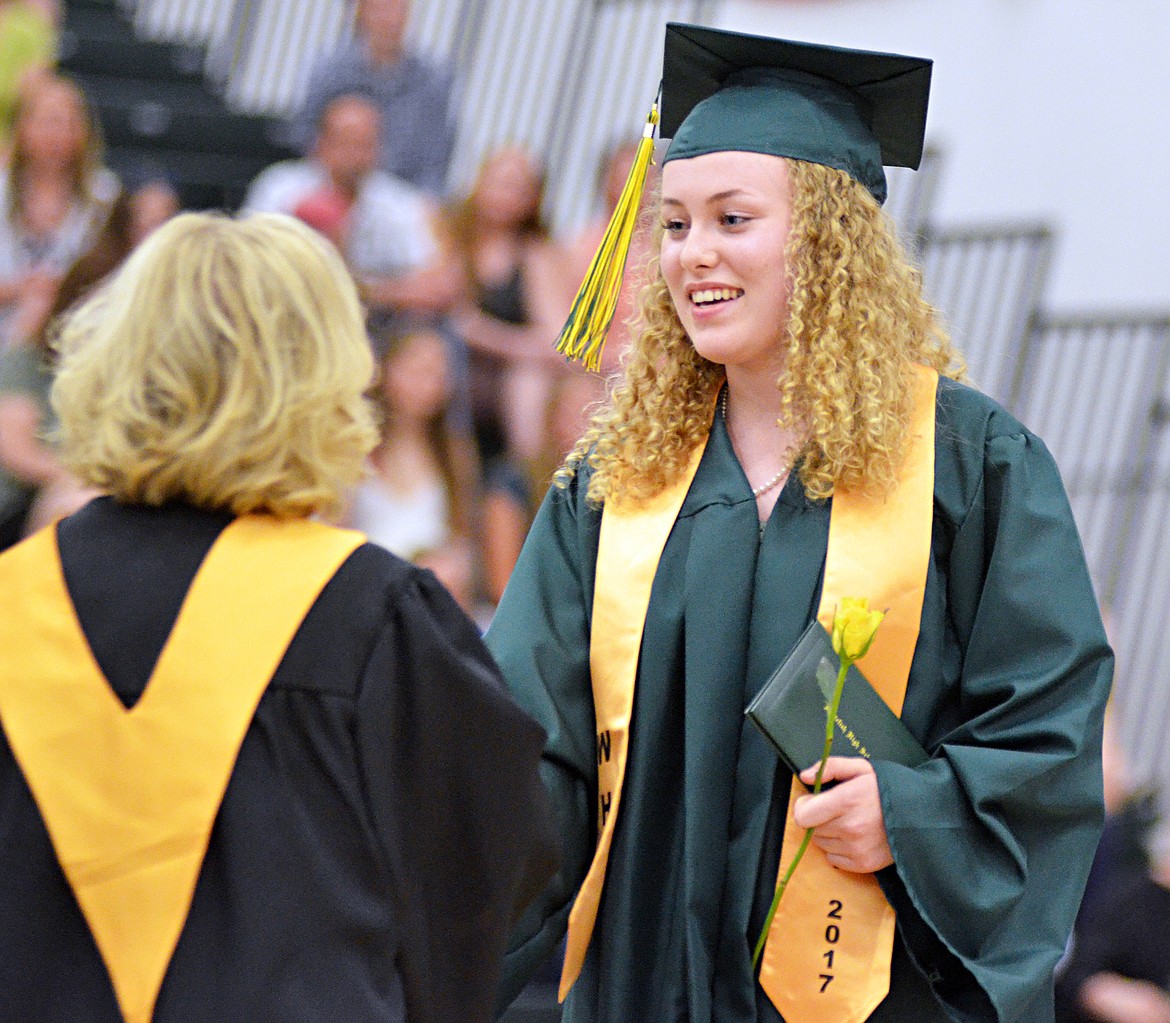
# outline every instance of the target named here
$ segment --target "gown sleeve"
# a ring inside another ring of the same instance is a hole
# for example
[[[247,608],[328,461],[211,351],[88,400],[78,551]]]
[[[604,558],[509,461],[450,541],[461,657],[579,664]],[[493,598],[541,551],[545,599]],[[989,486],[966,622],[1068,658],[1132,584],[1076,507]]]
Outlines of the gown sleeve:
[[[564,935],[571,905],[590,864],[596,843],[595,796],[597,786],[594,712],[589,667],[589,642],[593,581],[600,516],[578,500],[576,478],[567,490],[551,489],[542,504],[485,639],[518,701],[543,727],[548,735],[540,771],[556,813],[563,857],[560,871],[526,912],[514,934],[506,961],[499,1005],[509,1004]]]
[[[896,909],[906,944],[956,1019],[1011,1023],[1052,1018],[1052,970],[1064,950],[1102,824],[1101,734],[1104,708],[1112,675],[1112,661],[1072,515],[1055,464],[1042,442],[1012,421],[1007,431],[986,430],[980,466],[978,452],[957,457],[971,497],[964,514],[954,523],[949,555],[936,568],[945,590],[932,649],[947,651],[930,664],[915,662],[910,685],[952,690],[936,706],[947,705],[926,745],[934,757],[918,769],[876,762],[884,819],[896,867],[879,875]],[[949,998],[930,960],[940,941],[978,983],[977,997]]]
[[[557,843],[548,802],[536,772],[544,737],[540,728],[514,704],[474,626],[431,574],[412,569],[388,600],[386,620],[371,651],[358,700],[357,739],[373,825],[395,891],[402,941],[399,963],[411,1022],[490,1021],[507,937],[525,904],[542,888],[557,865]]]

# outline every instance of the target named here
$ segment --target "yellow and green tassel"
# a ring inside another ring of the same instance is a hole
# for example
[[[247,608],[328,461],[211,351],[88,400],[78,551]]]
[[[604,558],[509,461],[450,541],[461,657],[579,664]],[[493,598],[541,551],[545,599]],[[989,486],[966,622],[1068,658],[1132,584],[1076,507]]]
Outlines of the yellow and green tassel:
[[[599,369],[602,350],[617,307],[630,246],[637,223],[646,176],[653,156],[654,131],[659,119],[657,102],[651,108],[643,135],[624,187],[602,240],[573,303],[569,316],[557,340],[556,350],[567,357],[581,362],[591,371]]]

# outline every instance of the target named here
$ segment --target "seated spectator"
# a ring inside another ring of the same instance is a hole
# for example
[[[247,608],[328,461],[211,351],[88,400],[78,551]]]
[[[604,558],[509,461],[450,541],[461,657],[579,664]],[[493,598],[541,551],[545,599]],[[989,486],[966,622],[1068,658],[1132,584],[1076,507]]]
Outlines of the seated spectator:
[[[0,0],[0,155],[7,152],[17,101],[22,91],[35,79],[52,68],[56,60],[57,42],[57,23],[61,14],[56,0]]]
[[[495,608],[502,596],[530,528],[534,511],[533,493],[524,469],[502,454],[483,466],[483,492],[481,502],[481,544],[482,586],[485,605],[480,616],[485,629]]]
[[[382,118],[374,102],[360,95],[344,95],[329,101],[321,117],[317,139],[310,158],[280,162],[264,170],[252,183],[242,205],[245,211],[295,214],[335,242],[362,288],[367,303],[377,308],[419,314],[434,314],[444,312],[459,294],[460,278],[457,269],[447,256],[436,209],[422,192],[376,167]]]
[[[39,81],[21,97],[16,115],[14,144],[6,170],[0,176],[0,346],[29,336],[65,269],[90,245],[104,222],[118,191],[118,180],[102,163],[99,136],[86,99],[78,87],[67,79],[51,75]]]
[[[1163,820],[1152,830],[1147,847],[1148,868],[1131,874],[1094,898],[1079,917],[1073,947],[1056,980],[1057,1023],[1170,1023],[1170,820]]]
[[[472,522],[478,482],[478,467],[471,438],[456,432],[450,410],[452,387],[450,362],[446,342],[434,328],[424,324],[393,328],[372,339],[376,350],[382,352],[376,398],[382,413],[381,440],[369,459],[371,474],[357,487],[346,519],[351,526],[366,533],[371,541],[408,560],[431,569],[463,607],[470,610],[475,602],[475,573]]]
[[[585,431],[592,409],[604,396],[605,382],[603,377],[574,364],[561,366],[553,370],[547,402],[543,410],[542,429],[543,442],[538,457],[526,464],[502,454],[485,464],[482,506],[483,572],[485,596],[492,610],[501,598],[527,535],[535,509],[534,494],[542,494],[548,488],[554,473]]]
[[[543,417],[543,444],[538,458],[529,464],[529,478],[535,493],[544,494],[553,481],[553,477],[589,426],[591,417],[606,396],[606,379],[598,373],[588,371],[578,363],[567,363],[558,368],[553,379]]]
[[[462,261],[468,289],[456,323],[469,348],[471,408],[481,456],[486,463],[504,453],[526,464],[538,455],[543,443],[543,416],[553,372],[565,361],[552,346],[569,310],[571,287],[561,251],[551,242],[542,215],[544,184],[542,171],[528,152],[509,146],[487,155],[470,193],[451,213],[455,243]]]
[[[12,544],[24,534],[79,507],[94,495],[63,468],[52,446],[44,438],[56,428],[56,418],[48,401],[56,355],[51,344],[55,319],[87,295],[119,265],[134,246],[131,198],[123,194],[115,201],[103,227],[90,249],[73,263],[40,312],[30,341],[0,350],[0,550]]]
[[[1084,921],[1091,921],[1097,912],[1099,902],[1111,891],[1137,875],[1145,874],[1149,867],[1147,847],[1150,834],[1157,821],[1156,793],[1148,787],[1136,785],[1123,743],[1117,733],[1116,710],[1111,701],[1105,716],[1102,747],[1103,787],[1106,814],[1104,828],[1095,853],[1074,930],[1074,940]],[[1109,618],[1102,613],[1108,630]]]
[[[378,159],[382,170],[435,196],[443,195],[455,134],[451,113],[452,75],[448,69],[409,51],[404,44],[404,34],[410,11],[410,0],[357,0],[353,39],[319,62],[310,76],[305,99],[291,126],[294,144],[307,154],[312,148],[317,127],[327,105],[339,95],[358,93],[370,96],[382,115],[384,129]]]

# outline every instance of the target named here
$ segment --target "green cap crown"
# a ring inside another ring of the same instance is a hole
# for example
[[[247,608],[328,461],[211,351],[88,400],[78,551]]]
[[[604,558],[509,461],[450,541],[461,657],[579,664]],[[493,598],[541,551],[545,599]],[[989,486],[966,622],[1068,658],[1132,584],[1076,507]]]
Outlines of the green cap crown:
[[[922,154],[932,62],[926,59],[790,41],[672,23],[667,26],[663,79],[662,136],[673,138],[663,162],[723,151],[747,151],[800,159],[841,169],[863,185],[882,203],[887,195],[883,164],[917,168]]]

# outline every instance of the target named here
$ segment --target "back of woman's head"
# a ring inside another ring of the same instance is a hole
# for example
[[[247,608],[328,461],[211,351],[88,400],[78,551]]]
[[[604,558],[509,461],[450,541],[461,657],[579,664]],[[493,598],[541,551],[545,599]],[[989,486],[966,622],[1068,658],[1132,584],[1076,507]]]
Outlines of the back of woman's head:
[[[182,214],[160,228],[137,249],[108,283],[63,320],[57,343],[61,359],[51,398],[60,418],[62,459],[82,480],[127,502],[157,505],[176,500],[241,514],[258,511],[291,517],[335,510],[378,439],[364,394],[372,374],[372,361],[355,288],[337,253],[309,228],[284,215],[258,214],[239,221],[215,214]]]

